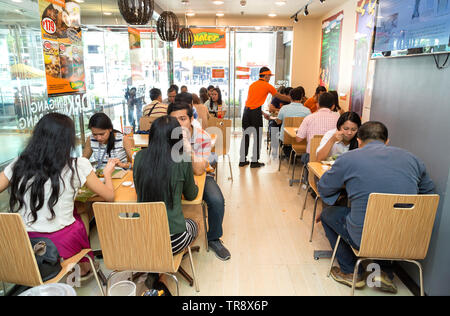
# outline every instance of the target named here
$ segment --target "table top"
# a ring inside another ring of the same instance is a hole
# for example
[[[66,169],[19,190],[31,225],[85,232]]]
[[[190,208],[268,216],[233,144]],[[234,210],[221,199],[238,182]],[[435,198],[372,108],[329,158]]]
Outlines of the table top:
[[[315,176],[319,179],[321,178],[323,174],[331,168],[329,165],[322,164],[321,162],[309,162],[308,165],[308,169],[312,172],[313,172]],[[325,167],[327,168],[324,168]]]
[[[134,142],[136,147],[141,147],[145,148],[148,147],[149,137],[149,135],[147,134],[134,134],[133,136]],[[215,134],[211,134],[211,139],[212,147],[214,147],[216,143],[217,139],[217,135]]]
[[[295,139],[296,137],[298,128],[294,127],[284,127],[284,132],[290,136],[291,137]]]
[[[113,185],[115,193],[115,198],[114,202],[137,202],[137,195],[134,186],[123,186],[122,184],[125,182],[133,182],[133,171],[128,171],[126,175],[121,179],[113,179]],[[198,205],[202,204],[203,199],[203,195],[206,179],[206,172],[202,176],[194,176],[195,182],[199,188],[199,192],[195,200],[189,201],[182,199],[182,205]],[[95,196],[87,201],[98,202],[103,201],[99,196]]]

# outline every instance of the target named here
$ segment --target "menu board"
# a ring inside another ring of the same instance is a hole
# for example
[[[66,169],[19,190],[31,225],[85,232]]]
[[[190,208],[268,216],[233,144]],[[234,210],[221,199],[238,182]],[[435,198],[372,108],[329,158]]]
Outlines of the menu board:
[[[341,34],[344,15],[342,11],[337,14],[327,19],[322,22],[322,45],[321,52],[320,75],[320,84],[330,90],[337,90],[339,82],[339,66],[340,50]]]
[[[83,47],[81,35],[80,7],[75,1],[67,0],[39,0],[39,7],[41,19],[41,30],[48,96],[76,93],[82,93],[86,91],[85,84],[85,77],[83,57]]]
[[[354,41],[355,39],[355,45],[352,75],[350,110],[357,113],[362,117],[362,113],[364,101],[368,63],[370,56],[372,39],[374,30],[376,7],[376,0],[360,0],[356,9],[357,13],[356,31]]]

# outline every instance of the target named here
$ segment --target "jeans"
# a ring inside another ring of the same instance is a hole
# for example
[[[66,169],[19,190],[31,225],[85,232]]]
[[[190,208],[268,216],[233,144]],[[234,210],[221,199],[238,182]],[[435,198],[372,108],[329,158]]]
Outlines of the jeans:
[[[336,255],[340,268],[343,273],[349,273],[353,274],[357,259],[351,248],[352,247],[358,251],[361,246],[354,243],[349,234],[346,225],[346,218],[351,210],[349,207],[341,206],[329,206],[324,208],[321,215],[321,219],[323,228],[332,248],[334,249],[339,234],[343,242],[340,242]],[[386,273],[392,280],[394,278],[392,263],[385,261],[376,261],[379,265],[382,271]],[[358,273],[362,274],[363,270],[360,264]]]
[[[203,198],[207,205],[208,209],[208,222],[209,230],[207,234],[209,241],[217,240],[222,237],[223,233],[222,225],[224,216],[225,207],[225,203],[223,195],[218,185],[212,176],[207,175],[205,185]]]
[[[308,171],[307,164],[308,164],[310,159],[310,154],[308,153],[306,153],[301,155],[301,161],[304,166],[305,166],[303,174],[303,179],[301,179],[304,183],[308,183],[309,169]]]

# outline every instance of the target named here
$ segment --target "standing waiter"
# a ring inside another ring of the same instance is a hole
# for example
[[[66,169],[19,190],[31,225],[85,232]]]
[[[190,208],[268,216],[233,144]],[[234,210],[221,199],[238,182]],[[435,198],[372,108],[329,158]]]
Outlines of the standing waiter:
[[[264,163],[257,162],[260,158],[260,151],[262,140],[262,128],[263,126],[262,111],[261,107],[265,102],[269,93],[274,97],[287,102],[291,102],[290,98],[277,92],[277,91],[269,82],[273,75],[268,67],[262,67],[260,70],[260,79],[252,84],[249,89],[246,105],[242,119],[243,137],[241,144],[240,161],[239,166],[242,167],[248,165],[249,161],[247,159],[249,143],[251,134],[254,134],[253,155],[251,164],[251,168],[258,168],[264,166]]]

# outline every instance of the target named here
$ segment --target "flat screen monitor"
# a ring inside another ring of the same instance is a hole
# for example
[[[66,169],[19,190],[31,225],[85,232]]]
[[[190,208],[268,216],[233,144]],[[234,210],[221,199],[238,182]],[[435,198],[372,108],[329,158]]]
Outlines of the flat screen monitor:
[[[391,57],[395,57],[422,54],[429,54],[450,53],[450,0],[379,0],[373,45],[372,58]]]

